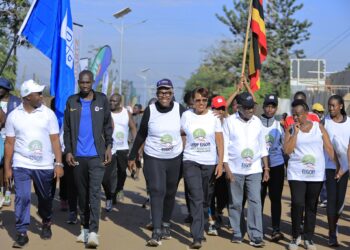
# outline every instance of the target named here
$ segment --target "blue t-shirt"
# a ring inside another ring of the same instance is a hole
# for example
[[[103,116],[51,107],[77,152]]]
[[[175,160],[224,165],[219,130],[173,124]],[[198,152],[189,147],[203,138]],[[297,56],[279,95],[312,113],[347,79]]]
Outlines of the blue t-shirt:
[[[91,111],[90,107],[92,101],[90,100],[87,101],[80,98],[81,104],[82,102],[82,107],[80,120],[79,131],[76,156],[86,157],[90,157],[97,156],[96,146],[95,145],[92,126]]]

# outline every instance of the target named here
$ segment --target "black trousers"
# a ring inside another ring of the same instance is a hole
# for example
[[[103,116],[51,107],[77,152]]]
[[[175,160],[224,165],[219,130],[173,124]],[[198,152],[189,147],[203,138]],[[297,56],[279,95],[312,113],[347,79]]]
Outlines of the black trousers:
[[[345,201],[345,198],[349,176],[349,171],[346,172],[338,182],[335,178],[336,170],[330,169],[326,169],[326,178],[327,200],[327,215],[332,216],[340,216],[343,210]]]
[[[190,205],[190,212],[193,220],[191,226],[191,232],[194,240],[202,240],[204,236],[204,230],[205,220],[208,216],[208,210],[211,203],[211,198],[214,190],[215,180],[214,172],[215,168],[215,165],[203,165],[193,161],[183,161],[183,173],[188,189]]]
[[[85,229],[89,229],[90,232],[98,233],[100,212],[101,194],[101,186],[103,178],[105,171],[105,167],[99,157],[76,157],[77,162],[80,164],[74,167],[74,177],[77,188],[78,193],[79,211],[80,216],[81,224]]]
[[[299,237],[301,229],[300,227],[302,220],[303,216],[303,212],[305,211],[304,220],[304,240],[312,240],[314,233],[315,228],[318,198],[323,184],[323,182],[292,181],[289,181],[289,184],[291,192],[291,198],[292,202],[291,206],[292,228],[292,237],[295,238]]]
[[[225,176],[226,174],[227,173],[223,172],[222,176],[215,180],[214,193],[212,196],[211,201],[211,205],[210,207],[212,215],[220,214],[224,208],[228,206],[228,200],[229,198],[227,181]]]
[[[102,187],[103,186],[106,198],[106,200],[111,200],[115,194],[116,189],[117,185],[117,158],[116,154],[113,154],[112,159],[112,163],[107,166],[106,167],[102,183]]]
[[[128,156],[129,150],[117,150],[116,154],[117,166],[117,185],[115,194],[116,193],[117,193],[122,190],[123,190],[127,175],[126,171],[128,164]]]
[[[176,195],[178,179],[180,174],[180,167],[182,159],[182,154],[172,159],[162,159],[156,158],[145,154],[143,155],[144,161],[144,165],[143,169],[150,197],[151,210],[153,229],[161,229],[162,222],[165,223],[169,223],[170,221],[175,202],[175,195]]]
[[[284,182],[284,174],[285,176],[284,164],[282,165],[270,168],[270,178],[268,182],[263,182],[261,191],[262,211],[264,208],[264,202],[267,194],[267,190],[268,190],[269,198],[271,202],[271,212],[272,226],[273,230],[279,230],[280,228],[281,214],[282,209],[281,200]]]

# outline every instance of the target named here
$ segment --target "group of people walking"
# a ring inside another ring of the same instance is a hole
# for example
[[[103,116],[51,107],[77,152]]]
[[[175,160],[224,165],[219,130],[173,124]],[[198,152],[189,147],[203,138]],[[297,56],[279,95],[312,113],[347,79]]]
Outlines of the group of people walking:
[[[230,225],[233,230],[231,242],[241,244],[247,231],[251,246],[264,247],[263,207],[267,192],[271,201],[271,217],[272,231],[271,240],[276,242],[284,238],[281,228],[282,194],[286,173],[291,193],[291,240],[287,249],[296,250],[301,243],[301,235],[304,234],[304,245],[306,249],[316,249],[313,239],[316,221],[317,205],[322,186],[325,181],[328,196],[327,211],[330,246],[337,246],[337,223],[343,209],[349,173],[350,149],[350,122],[346,114],[343,98],[335,94],[328,99],[328,113],[321,121],[316,114],[310,112],[304,92],[297,92],[291,105],[291,115],[282,122],[277,120],[278,97],[272,93],[266,96],[263,103],[263,114],[255,116],[256,101],[245,81],[248,92],[243,92],[239,86],[227,101],[220,95],[211,99],[208,89],[201,87],[196,88],[187,96],[188,104],[186,108],[174,100],[174,86],[168,78],[157,82],[156,101],[144,109],[142,118],[135,119],[121,104],[121,95],[115,94],[108,99],[104,94],[92,90],[93,76],[90,71],[81,71],[78,82],[81,91],[68,99],[64,117],[63,132],[64,151],[60,148],[58,123],[51,110],[40,104],[43,87],[33,82],[25,82],[21,88],[22,104],[6,118],[5,169],[5,180],[14,177],[16,192],[15,206],[17,237],[13,247],[22,247],[28,242],[27,231],[29,220],[30,192],[28,188],[31,178],[38,188],[39,204],[39,214],[43,221],[42,238],[51,238],[52,196],[46,187],[52,184],[53,177],[61,177],[63,172],[72,174],[76,189],[82,230],[76,241],[86,243],[87,247],[97,247],[101,192],[101,183],[106,195],[105,211],[111,211],[116,199],[123,197],[123,188],[126,177],[126,167],[134,174],[140,167],[140,158],[143,157],[143,170],[150,202],[152,234],[146,245],[157,246],[162,245],[162,240],[171,238],[171,220],[179,181],[183,177],[191,224],[190,229],[193,240],[189,247],[199,249],[205,241],[205,229],[209,235],[217,235],[214,222],[219,219],[223,209],[227,206]],[[25,123],[17,122],[21,119],[32,120],[30,133]],[[128,141],[131,130],[133,144],[129,152]],[[243,213],[247,202],[247,216]],[[73,169],[70,173],[67,168]]]

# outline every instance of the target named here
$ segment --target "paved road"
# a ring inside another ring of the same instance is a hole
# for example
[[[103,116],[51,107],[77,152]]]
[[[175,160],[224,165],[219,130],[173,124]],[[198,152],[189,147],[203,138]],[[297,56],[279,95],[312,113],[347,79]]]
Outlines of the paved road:
[[[114,208],[112,212],[106,213],[102,208],[100,227],[100,245],[99,249],[108,250],[131,250],[150,249],[144,245],[146,241],[152,233],[144,227],[149,221],[149,209],[143,209],[141,205],[145,199],[145,183],[142,176],[138,182],[128,178],[126,183],[125,200]],[[75,238],[80,229],[79,225],[68,225],[64,222],[67,218],[68,213],[59,211],[59,202],[55,199],[54,208],[54,223],[52,227],[53,235],[52,239],[47,241],[41,240],[39,236],[40,232],[40,220],[36,212],[36,199],[34,194],[31,209],[31,225],[28,233],[30,241],[28,245],[24,248],[30,250],[58,250],[85,249],[83,244],[75,242]],[[188,227],[182,223],[186,215],[186,208],[184,204],[183,185],[181,181],[177,195],[172,228],[172,233],[173,239],[166,241],[163,240],[163,245],[158,249],[181,250],[186,250],[191,241]],[[285,249],[286,245],[290,238],[289,234],[291,229],[290,218],[290,197],[288,184],[285,183],[282,201],[283,207],[282,223],[281,227],[287,239],[278,243],[271,243],[266,238],[266,245],[265,249]],[[243,244],[237,245],[230,242],[231,233],[227,228],[223,227],[219,232],[220,236],[216,237],[207,236],[207,242],[203,244],[203,250],[214,249],[255,249],[249,245],[247,237]],[[3,225],[0,229],[0,250],[6,250],[11,248],[15,234],[13,207],[7,207],[2,210]],[[339,239],[342,245],[339,249],[350,249],[350,191],[348,191],[346,201],[345,212],[342,219],[339,224]],[[328,249],[326,236],[327,232],[326,228],[327,224],[326,220],[325,209],[319,208],[316,231],[315,241],[319,249]],[[266,203],[264,220],[266,225],[270,225],[269,210],[270,204],[268,200]],[[267,228],[267,234],[271,233],[270,228]],[[104,200],[101,205],[104,207]],[[227,216],[224,221],[227,222]]]

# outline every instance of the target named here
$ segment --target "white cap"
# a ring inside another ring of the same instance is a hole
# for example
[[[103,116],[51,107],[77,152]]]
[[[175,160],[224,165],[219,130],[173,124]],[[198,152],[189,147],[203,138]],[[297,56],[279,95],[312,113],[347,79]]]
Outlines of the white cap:
[[[44,90],[45,86],[46,85],[40,85],[33,80],[31,79],[32,80],[28,80],[23,83],[20,90],[20,93],[22,97],[25,97],[32,93],[42,92]]]

